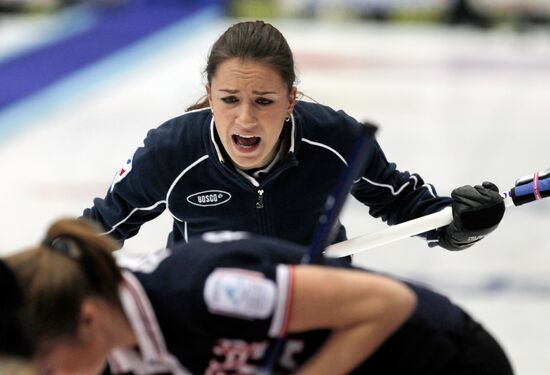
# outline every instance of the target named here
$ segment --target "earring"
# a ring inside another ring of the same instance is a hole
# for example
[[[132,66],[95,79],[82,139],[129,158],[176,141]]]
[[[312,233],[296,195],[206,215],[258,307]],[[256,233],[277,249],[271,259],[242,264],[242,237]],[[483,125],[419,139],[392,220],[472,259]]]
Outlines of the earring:
[[[290,115],[287,115],[285,118],[285,122],[291,121],[290,120]]]

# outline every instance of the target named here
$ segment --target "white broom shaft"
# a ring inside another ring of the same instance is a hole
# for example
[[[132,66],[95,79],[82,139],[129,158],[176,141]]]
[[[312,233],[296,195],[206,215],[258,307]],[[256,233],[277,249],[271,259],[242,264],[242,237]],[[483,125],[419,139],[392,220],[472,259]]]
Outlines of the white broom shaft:
[[[342,257],[355,254],[364,251],[419,234],[450,224],[452,221],[452,210],[450,206],[441,211],[386,228],[380,231],[360,236],[329,246],[325,251],[325,255],[331,257]],[[505,192],[504,195],[506,208],[514,205],[512,200]]]

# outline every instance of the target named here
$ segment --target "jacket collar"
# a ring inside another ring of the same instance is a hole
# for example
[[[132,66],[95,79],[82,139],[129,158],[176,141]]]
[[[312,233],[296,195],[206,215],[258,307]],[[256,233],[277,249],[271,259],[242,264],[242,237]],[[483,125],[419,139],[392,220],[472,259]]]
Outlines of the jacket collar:
[[[168,351],[152,306],[144,290],[136,278],[129,272],[123,271],[123,282],[120,288],[119,293],[123,309],[137,338],[139,351],[128,348],[116,348],[109,353],[108,360],[111,370],[114,374],[131,372],[137,374],[144,374],[166,372],[181,375],[190,374]]]

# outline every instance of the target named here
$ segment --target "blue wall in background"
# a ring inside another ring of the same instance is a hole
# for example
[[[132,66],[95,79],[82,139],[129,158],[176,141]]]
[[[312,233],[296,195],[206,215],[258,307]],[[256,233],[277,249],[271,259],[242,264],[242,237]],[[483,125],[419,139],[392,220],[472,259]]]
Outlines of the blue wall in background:
[[[61,37],[52,43],[42,45],[25,52],[0,61],[0,111],[53,84],[67,76],[96,62],[164,28],[193,15],[206,8],[220,5],[221,0],[167,0],[141,1],[133,0],[117,6],[104,7],[89,4],[79,6],[78,12],[74,12],[72,22],[79,23],[78,16],[88,25],[77,32],[67,32],[67,37]]]

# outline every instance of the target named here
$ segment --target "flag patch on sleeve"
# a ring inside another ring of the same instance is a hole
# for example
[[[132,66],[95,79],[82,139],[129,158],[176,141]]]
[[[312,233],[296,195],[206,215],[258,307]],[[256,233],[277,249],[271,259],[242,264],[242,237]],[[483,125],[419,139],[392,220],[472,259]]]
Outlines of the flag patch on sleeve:
[[[114,177],[112,183],[110,187],[110,192],[112,192],[114,188],[115,185],[126,177],[132,169],[133,158],[133,154],[128,158],[126,159],[122,166],[117,172]]]

